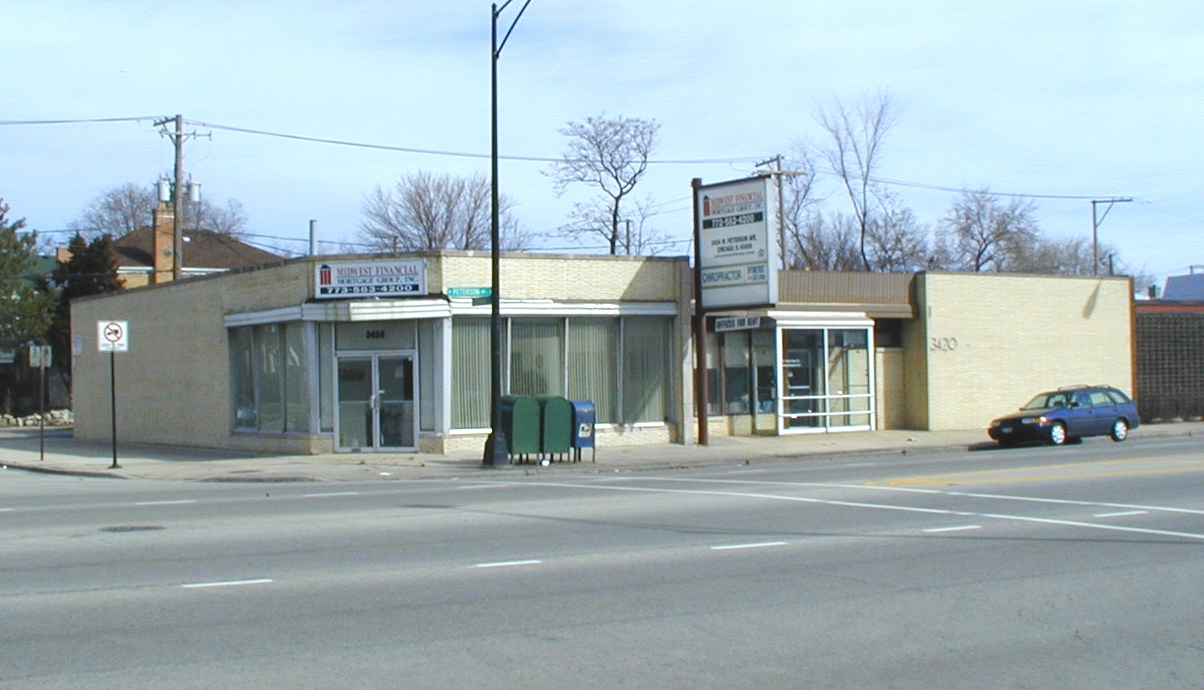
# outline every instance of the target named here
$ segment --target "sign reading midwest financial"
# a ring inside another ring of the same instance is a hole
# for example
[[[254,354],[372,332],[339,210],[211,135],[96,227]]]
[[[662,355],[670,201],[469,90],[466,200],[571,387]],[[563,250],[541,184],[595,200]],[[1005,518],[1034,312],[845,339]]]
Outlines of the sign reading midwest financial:
[[[778,221],[777,198],[773,180],[769,177],[759,177],[698,187],[696,195],[699,224],[697,234],[702,308],[769,305],[776,302],[777,288],[778,247],[776,239]]]
[[[413,296],[426,294],[426,265],[423,259],[384,259],[367,261],[337,261],[323,262],[315,265],[315,298],[322,299]]]

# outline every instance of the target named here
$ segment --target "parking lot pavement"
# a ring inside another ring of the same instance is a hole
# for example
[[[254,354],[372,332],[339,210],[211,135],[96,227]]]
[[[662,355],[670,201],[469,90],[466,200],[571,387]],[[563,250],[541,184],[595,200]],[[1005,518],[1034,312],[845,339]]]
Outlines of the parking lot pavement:
[[[74,439],[69,428],[51,428],[41,438],[37,428],[9,428],[0,430],[0,468],[86,476],[204,481],[282,482],[299,481],[323,482],[471,477],[485,473],[558,471],[563,472],[618,472],[747,463],[776,458],[798,458],[845,453],[905,453],[912,450],[961,449],[992,445],[983,429],[941,431],[884,430],[773,436],[712,438],[707,446],[672,444],[598,447],[595,463],[586,449],[582,463],[554,461],[547,468],[537,464],[518,464],[502,467],[482,467],[482,453],[462,452],[443,455],[403,453],[356,453],[317,455],[249,455],[215,450],[119,443],[117,450],[117,467],[113,467],[112,444]],[[1204,421],[1143,425],[1133,432],[1133,438],[1156,436],[1191,436],[1204,434]]]

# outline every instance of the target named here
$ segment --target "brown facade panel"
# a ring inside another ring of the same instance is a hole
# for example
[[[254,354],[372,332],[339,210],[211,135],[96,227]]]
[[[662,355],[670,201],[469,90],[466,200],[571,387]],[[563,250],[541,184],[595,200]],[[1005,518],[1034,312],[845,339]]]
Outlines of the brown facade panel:
[[[779,276],[779,303],[805,305],[809,309],[826,308],[831,309],[836,308],[866,312],[869,316],[884,316],[910,318],[914,315],[914,285],[917,274],[903,273],[780,271]]]

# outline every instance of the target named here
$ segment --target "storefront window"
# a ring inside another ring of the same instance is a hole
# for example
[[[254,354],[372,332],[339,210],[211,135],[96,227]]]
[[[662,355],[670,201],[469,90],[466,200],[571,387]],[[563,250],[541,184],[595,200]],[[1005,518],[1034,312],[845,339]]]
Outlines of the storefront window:
[[[256,389],[258,396],[259,430],[264,431],[282,432],[284,428],[283,390],[284,386],[283,375],[281,334],[282,324],[269,324],[256,327]]]
[[[750,365],[749,331],[736,331],[722,334],[723,381],[724,414],[744,414],[750,412],[752,403],[752,379]]]
[[[600,424],[662,423],[665,419],[671,379],[670,319],[655,317],[608,318],[506,319],[503,361],[510,365],[503,375],[503,392],[508,395],[559,395],[574,399],[594,402]],[[490,412],[490,328],[489,319],[455,317],[452,323],[452,427],[458,429],[488,428]]]
[[[308,368],[305,340],[305,323],[269,324],[230,330],[231,383],[234,428],[271,432],[304,432],[309,430],[309,396],[306,373]]]
[[[229,341],[231,368],[231,377],[232,407],[234,414],[233,424],[235,429],[257,429],[258,419],[255,390],[254,353],[253,328],[236,328],[229,331]]]
[[[573,319],[568,322],[567,358],[568,396],[571,400],[587,400],[593,402],[596,408],[597,422],[605,424],[616,422],[617,385],[619,378],[615,364],[618,360],[619,338],[619,322],[615,319]]]
[[[309,430],[308,409],[309,392],[306,383],[307,363],[305,353],[304,327],[300,322],[283,326],[282,354],[283,358],[283,370],[284,430],[291,432],[304,432]]]
[[[724,396],[721,384],[720,369],[718,365],[720,358],[720,334],[708,331],[705,335],[706,343],[706,359],[705,374],[707,378],[707,416],[721,415],[723,410],[722,401]]]
[[[751,332],[754,370],[757,411],[761,413],[771,413],[775,411],[776,399],[776,364],[775,333],[771,330],[756,330]]]
[[[565,390],[563,377],[564,369],[563,345],[564,339],[564,319],[516,319],[511,322],[510,374],[509,389],[512,395],[529,396],[563,395]]]
[[[623,418],[622,423],[629,424],[648,422],[665,422],[668,398],[668,377],[671,349],[668,345],[671,341],[668,319],[652,317],[634,317],[622,319]]]
[[[317,337],[318,361],[319,397],[319,422],[321,431],[331,433],[334,429],[334,356],[333,352],[334,338],[334,323],[319,323]]]
[[[452,322],[452,427],[459,429],[477,429],[490,427],[491,401],[491,327],[489,318],[457,317]]]

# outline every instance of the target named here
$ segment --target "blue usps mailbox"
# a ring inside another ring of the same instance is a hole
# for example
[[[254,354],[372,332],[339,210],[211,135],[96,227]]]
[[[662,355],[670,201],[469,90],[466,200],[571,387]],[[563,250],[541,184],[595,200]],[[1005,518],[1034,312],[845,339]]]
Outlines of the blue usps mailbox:
[[[581,462],[581,449],[587,447],[592,449],[592,462],[596,462],[595,428],[596,424],[596,406],[590,401],[571,401],[572,409],[573,432],[572,445],[574,452],[574,461]]]

